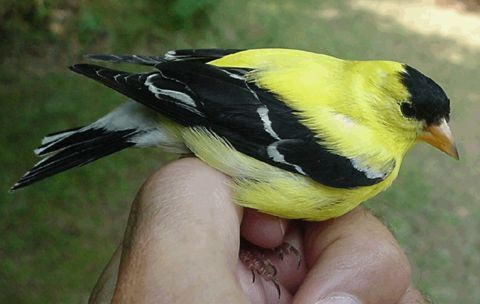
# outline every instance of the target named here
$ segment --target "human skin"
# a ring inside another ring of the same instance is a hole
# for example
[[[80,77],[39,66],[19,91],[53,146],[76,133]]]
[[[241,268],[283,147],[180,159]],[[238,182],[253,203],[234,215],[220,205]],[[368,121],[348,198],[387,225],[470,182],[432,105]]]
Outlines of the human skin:
[[[397,242],[385,226],[365,210],[358,208],[341,217],[323,222],[288,221],[243,208],[233,203],[228,177],[193,158],[186,158],[174,162],[158,170],[144,183],[133,203],[123,243],[113,256],[91,295],[90,303],[112,302],[117,303],[310,303],[329,304],[358,303],[399,304],[426,303],[420,293],[412,286],[409,263]],[[273,283],[259,278],[252,284],[252,273],[239,259],[240,235],[251,243],[264,248],[273,248],[287,241],[300,250],[302,261],[298,268],[295,254],[288,254],[282,262],[274,253],[267,250],[265,254],[277,268],[281,291],[280,299]]]

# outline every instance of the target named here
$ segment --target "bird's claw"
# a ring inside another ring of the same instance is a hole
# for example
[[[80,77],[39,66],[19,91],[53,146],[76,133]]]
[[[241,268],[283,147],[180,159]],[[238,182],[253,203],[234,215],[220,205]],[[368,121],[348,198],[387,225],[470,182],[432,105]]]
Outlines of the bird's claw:
[[[255,273],[259,275],[267,281],[271,281],[274,285],[280,299],[281,293],[280,286],[278,281],[277,274],[277,270],[275,266],[271,262],[268,258],[267,258],[260,252],[241,249],[239,256],[240,259],[252,273],[252,283],[256,282],[255,281]]]
[[[283,260],[285,256],[290,254],[294,254],[297,260],[297,269],[300,268],[302,257],[299,250],[288,242],[284,242],[279,246],[274,249],[273,250],[280,260],[284,261]]]

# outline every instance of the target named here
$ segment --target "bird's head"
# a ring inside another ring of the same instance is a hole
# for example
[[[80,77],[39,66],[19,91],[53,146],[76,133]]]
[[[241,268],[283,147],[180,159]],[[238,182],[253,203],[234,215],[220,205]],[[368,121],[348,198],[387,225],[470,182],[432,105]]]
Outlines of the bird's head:
[[[443,89],[431,79],[408,65],[404,65],[404,70],[401,74],[401,82],[406,88],[409,94],[409,98],[404,102],[400,103],[400,111],[402,116],[413,124],[417,124],[417,127],[420,131],[417,138],[426,142],[453,157],[459,160],[459,155],[448,123],[450,118],[450,101]]]
[[[459,157],[452,133],[448,124],[450,116],[450,101],[443,89],[431,79],[408,65],[391,62],[377,62],[374,73],[369,67],[371,77],[370,81],[383,98],[375,103],[375,108],[382,124],[394,129],[397,134],[401,133],[413,141],[420,140],[426,142],[458,160]]]

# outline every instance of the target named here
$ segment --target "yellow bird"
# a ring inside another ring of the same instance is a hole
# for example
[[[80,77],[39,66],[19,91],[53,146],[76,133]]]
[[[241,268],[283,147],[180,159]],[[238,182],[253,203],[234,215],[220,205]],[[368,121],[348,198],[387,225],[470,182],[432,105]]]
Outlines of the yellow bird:
[[[432,80],[408,65],[390,61],[349,61],[305,51],[285,49],[255,49],[250,50],[202,49],[170,51],[163,56],[118,55],[87,55],[92,60],[120,63],[132,63],[152,66],[152,72],[131,73],[89,64],[72,65],[72,70],[100,82],[132,99],[90,125],[46,136],[34,153],[44,157],[11,188],[14,190],[75,166],[79,166],[128,147],[157,147],[179,154],[192,153],[206,163],[232,177],[233,193],[238,204],[284,218],[322,220],[340,216],[390,186],[398,174],[404,155],[418,140],[422,140],[458,159],[458,155],[449,126],[450,101],[441,87]]]

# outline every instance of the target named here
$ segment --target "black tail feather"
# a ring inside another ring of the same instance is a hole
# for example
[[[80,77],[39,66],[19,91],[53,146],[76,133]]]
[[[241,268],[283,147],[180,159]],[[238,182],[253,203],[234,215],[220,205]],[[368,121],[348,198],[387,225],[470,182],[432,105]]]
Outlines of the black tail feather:
[[[64,130],[51,133],[50,133],[45,136],[46,138],[59,135],[62,134],[71,132],[76,131],[77,131],[82,128],[83,128],[83,126],[81,127],[76,127]]]
[[[116,131],[111,131],[103,129],[97,129],[95,130],[88,130],[73,134],[53,143],[51,146],[44,150],[41,154],[59,151],[45,158],[39,162],[18,181],[10,190],[13,191],[76,166],[82,166],[100,158],[134,145],[135,143],[128,140],[140,132],[135,129],[131,129]]]
[[[51,142],[44,143],[35,150],[35,152],[38,156],[42,156],[52,152],[61,150],[61,149],[76,145],[79,143],[85,144],[89,142],[94,141],[104,136],[105,129],[101,128],[90,128],[72,134],[68,136],[60,138]],[[53,136],[64,133],[73,131],[71,130],[67,130],[63,132],[54,133]]]

